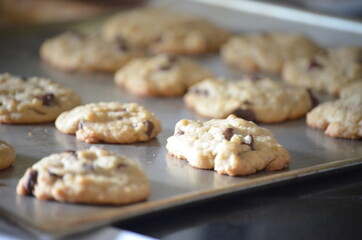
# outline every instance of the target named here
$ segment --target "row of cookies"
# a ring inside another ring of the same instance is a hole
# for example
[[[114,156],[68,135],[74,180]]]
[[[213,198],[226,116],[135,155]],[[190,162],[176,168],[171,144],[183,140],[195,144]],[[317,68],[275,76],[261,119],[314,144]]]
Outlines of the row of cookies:
[[[30,78],[18,77],[8,74],[2,74],[0,78],[2,87],[0,115],[3,123],[35,123],[52,121],[56,118],[55,125],[59,131],[69,134],[76,134],[78,140],[88,142],[129,143],[152,140],[161,130],[161,123],[154,115],[144,108],[134,103],[122,104],[117,102],[80,105],[80,100],[76,93],[46,79],[34,77]],[[149,194],[148,182],[144,173],[126,158],[110,153],[104,149],[92,148],[88,150],[74,151],[68,151],[58,154],[53,154],[41,160],[28,169],[19,182],[17,189],[18,194],[25,195],[33,195],[40,199],[56,200],[66,202],[74,202],[100,204],[124,204],[144,200]],[[247,175],[264,169],[277,170],[287,167],[290,161],[290,157],[287,151],[276,141],[271,132],[252,123],[232,115],[224,120],[213,120],[204,123],[190,120],[182,120],[176,125],[175,135],[169,138],[167,146],[169,153],[178,157],[187,159],[193,167],[205,169],[214,169],[221,174],[238,175]],[[14,153],[8,145],[3,144],[5,151],[1,150],[5,155],[14,158]],[[201,145],[210,146],[202,151],[205,155],[198,153]],[[110,191],[106,195],[98,194],[100,189]],[[194,160],[187,155],[192,153],[196,154]],[[204,162],[197,163],[198,156]],[[195,133],[202,134],[198,137]],[[31,114],[40,115],[35,117]],[[231,163],[230,158],[234,159]]]
[[[132,56],[133,60],[131,60],[117,71],[115,75],[115,83],[130,92],[139,96],[181,96],[194,84],[204,79],[214,77],[213,73],[191,60],[179,56],[163,54],[140,58],[137,54],[132,55],[132,48],[125,47],[131,43],[135,46],[143,47],[153,43],[153,39],[157,38],[165,32],[170,31],[168,23],[172,25],[172,31],[176,28],[173,21],[165,21],[166,27],[153,22],[158,20],[155,15],[161,15],[161,19],[170,17],[169,12],[158,9],[147,9],[135,10],[119,14],[105,22],[103,29],[107,40],[114,44],[108,44],[104,49],[109,46],[116,53],[125,51]],[[279,122],[303,116],[313,105],[307,91],[288,88],[284,85],[265,80],[266,84],[236,84],[241,92],[233,91],[236,98],[234,99],[214,94],[204,100],[213,99],[208,106],[193,100],[200,100],[193,91],[185,97],[186,105],[196,110],[200,115],[217,118],[225,117],[232,113],[250,120],[256,120],[262,122]],[[41,48],[41,55],[44,60],[54,59],[58,61],[58,57],[49,58],[50,53],[58,55],[56,48],[65,55],[60,58],[64,60],[76,52],[80,55],[75,59],[93,59],[84,57],[85,53],[95,57],[104,54],[96,54],[96,49],[106,43],[99,40],[97,44],[78,34],[67,33],[45,42]],[[188,42],[195,34],[205,41],[211,37],[205,33],[204,26],[199,28],[187,27],[187,31],[177,40]],[[265,102],[270,102],[265,92],[269,92],[275,101],[273,106],[274,110],[271,117],[267,116],[269,111]],[[227,36],[222,30],[216,28],[212,31],[205,31],[214,36]],[[150,31],[150,23],[156,24],[160,29]],[[234,84],[230,83],[226,91],[220,91],[227,94]],[[228,38],[224,37],[218,43],[218,48]],[[303,42],[301,37],[295,37],[296,41]],[[297,102],[298,106],[296,112],[293,108]],[[68,47],[74,51],[61,50]],[[291,42],[295,43],[291,40],[286,42],[292,46]],[[258,117],[253,117],[256,110]],[[222,85],[220,81],[219,86],[214,86],[215,89]],[[287,106],[287,110],[279,111]],[[254,106],[256,101],[261,103]],[[192,17],[186,19],[191,22]],[[67,60],[68,64],[74,62]],[[297,98],[293,96],[295,91]],[[228,108],[223,109],[225,104]],[[179,42],[177,45],[184,45]],[[250,117],[244,114],[249,113]],[[285,37],[280,34],[280,38]],[[258,89],[263,85],[262,89]]]
[[[70,71],[106,71],[113,72],[119,69],[126,63],[132,59],[146,55],[146,53],[163,53],[186,54],[194,55],[208,53],[217,51],[221,45],[227,40],[229,33],[225,30],[201,18],[179,14],[162,9],[150,8],[145,8],[141,9],[131,10],[117,14],[106,21],[101,30],[91,33],[68,32],[52,38],[43,43],[40,50],[40,55],[42,59],[57,68]]]
[[[45,42],[41,48],[41,55],[44,60],[62,69],[75,70],[105,70],[114,71],[118,69],[115,75],[115,83],[130,92],[139,96],[179,96],[184,94],[190,86],[204,79],[214,77],[212,73],[195,62],[185,58],[168,55],[157,55],[146,58],[142,50],[146,49],[150,51],[160,53],[164,52],[180,54],[197,54],[215,51],[221,47],[220,53],[223,60],[248,72],[263,72],[280,74],[283,80],[290,85],[320,91],[326,91],[333,95],[337,95],[342,87],[348,84],[362,79],[361,49],[353,47],[347,47],[336,49],[325,49],[306,37],[294,34],[276,33],[269,33],[249,34],[231,37],[227,31],[203,20],[195,17],[173,13],[162,9],[145,8],[120,13],[110,18],[104,23],[100,32],[97,36],[87,36],[77,33],[67,33]],[[270,123],[280,122],[288,119],[292,119],[302,116],[311,109],[310,101],[304,97],[300,99],[306,103],[299,103],[296,109],[302,109],[287,113],[297,99],[288,99],[292,94],[285,94],[273,103],[275,111],[270,115],[276,115],[283,109],[281,117],[254,117],[261,115],[260,110],[256,115],[254,110],[259,108],[247,106],[251,99],[241,92],[250,92],[253,87],[238,87],[246,89],[234,95],[241,95],[245,97],[237,97],[223,96],[208,106],[192,101],[198,98],[190,94],[185,97],[185,103],[201,115],[211,117],[225,117],[230,113],[235,112],[241,117],[248,115],[247,119]],[[225,105],[235,109],[219,111]],[[274,99],[277,94],[261,97]],[[346,138],[359,138],[357,133]],[[255,96],[263,95],[264,91],[258,92]],[[346,137],[346,135],[333,135],[337,137]],[[211,81],[208,85],[213,85],[215,81]],[[69,63],[73,66],[63,66]],[[119,57],[118,61],[112,59]]]
[[[6,73],[0,75],[0,123],[25,124],[52,122],[57,118],[56,125],[62,132],[77,134],[78,139],[89,142],[103,141],[128,143],[129,142],[146,141],[155,137],[161,129],[160,122],[146,109],[136,104],[103,103],[80,106],[81,102],[77,93],[47,79],[38,77],[19,77]],[[131,160],[96,147],[91,147],[90,149],[75,151],[68,151],[58,154],[53,154],[40,160],[27,170],[17,185],[17,193],[21,195],[33,195],[39,199],[81,203],[102,204],[126,204],[141,201],[147,198],[150,194],[148,178],[140,168]],[[15,149],[4,141],[0,141],[0,169],[5,169],[15,162]]]
[[[292,86],[301,87],[320,92],[325,92],[333,96],[339,96],[340,100],[330,101],[322,104],[307,114],[307,124],[312,127],[324,130],[326,135],[333,137],[352,139],[358,139],[362,137],[362,126],[361,128],[362,114],[362,48],[350,46],[331,49],[324,49],[309,39],[300,36],[294,35],[275,33],[263,33],[243,36],[232,37],[221,49],[221,55],[224,61],[245,71],[252,72],[264,72],[276,74],[280,74],[283,81]]]

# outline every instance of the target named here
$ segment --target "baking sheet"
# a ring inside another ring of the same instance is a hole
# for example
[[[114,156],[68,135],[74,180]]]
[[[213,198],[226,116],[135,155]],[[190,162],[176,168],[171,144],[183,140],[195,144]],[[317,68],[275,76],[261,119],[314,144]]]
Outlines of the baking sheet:
[[[262,172],[246,177],[232,177],[220,175],[211,171],[201,170],[190,167],[185,161],[167,156],[166,139],[173,134],[175,123],[182,118],[206,120],[185,108],[181,98],[149,98],[145,99],[134,96],[114,86],[111,75],[70,73],[58,71],[39,61],[38,50],[41,43],[44,39],[62,32],[66,29],[81,28],[92,28],[97,21],[68,24],[56,24],[31,27],[10,27],[2,30],[0,34],[0,72],[9,72],[23,76],[39,75],[49,77],[55,81],[78,92],[84,103],[104,101],[136,102],[143,105],[152,111],[162,120],[163,130],[157,139],[144,143],[126,145],[108,144],[95,144],[101,147],[126,156],[137,162],[145,171],[151,182],[151,195],[148,201],[123,207],[79,205],[37,200],[31,197],[16,196],[15,189],[17,182],[28,167],[43,157],[53,153],[71,149],[84,149],[92,146],[83,142],[77,142],[74,136],[62,134],[55,129],[53,123],[41,125],[0,125],[0,137],[17,148],[17,160],[13,167],[0,172],[0,214],[22,228],[35,234],[39,237],[58,237],[89,229],[116,221],[171,207],[175,207],[190,202],[210,198],[232,192],[253,188],[308,175],[314,175],[322,172],[354,165],[360,165],[362,161],[362,142],[331,138],[324,136],[322,131],[307,128],[303,119],[272,125],[262,125],[272,131],[276,137],[291,153],[292,161],[289,169],[276,172]],[[187,1],[151,1],[155,5],[161,5],[174,10],[203,16],[235,32],[278,31],[300,32],[309,36],[325,46],[362,45],[362,34],[350,31],[347,32],[287,21],[249,13],[238,10],[232,10],[227,6],[223,8]],[[222,63],[216,55],[209,56],[196,59],[219,75],[234,78],[240,77],[243,73]]]

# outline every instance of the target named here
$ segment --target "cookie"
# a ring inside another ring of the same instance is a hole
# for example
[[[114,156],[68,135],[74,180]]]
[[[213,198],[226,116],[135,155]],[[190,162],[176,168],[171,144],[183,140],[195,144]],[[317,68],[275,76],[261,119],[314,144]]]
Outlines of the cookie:
[[[87,71],[91,72],[95,71],[114,72],[135,57],[143,56],[143,53],[137,48],[132,46],[121,38],[118,38],[111,41],[107,41],[103,39],[97,34],[84,34],[76,32],[67,32],[46,40],[42,45],[40,49],[40,55],[42,60],[59,69],[69,71]]]
[[[0,140],[0,170],[4,169],[8,167],[13,163],[15,162],[16,153],[14,148],[10,145],[5,142]]]
[[[303,57],[308,57],[313,55],[322,49],[318,45],[311,40],[305,37],[299,35],[283,33],[263,33],[261,34],[253,34],[241,36],[236,36],[231,38],[222,46],[221,53],[222,59],[227,63],[248,72],[257,72],[259,71],[273,73],[281,73],[283,66],[286,61]]]
[[[47,79],[39,77],[20,77],[6,73],[0,75],[0,123],[25,124],[41,123],[54,121],[62,112],[71,109],[80,104],[80,97],[73,91],[63,87]]]
[[[104,142],[111,143],[131,143],[148,141],[156,137],[161,130],[161,123],[153,114],[143,107],[135,103],[122,104],[117,102],[102,102],[98,103],[93,103],[77,107],[69,111],[63,113],[57,118],[55,123],[56,127],[60,132],[68,134],[75,134],[78,141],[84,141],[88,143]]]
[[[133,60],[115,73],[115,83],[133,94],[141,96],[157,96],[170,97],[183,95],[191,85],[213,75],[212,73],[197,63],[188,59],[169,55],[157,55],[150,57],[137,59]]]
[[[105,21],[102,27],[102,33],[105,38],[111,40],[121,37],[131,43],[141,47],[147,47],[151,43],[159,39],[162,33],[168,28],[174,24],[190,19],[190,17],[163,9],[157,8],[143,8],[119,12]]]
[[[100,148],[92,147],[90,149],[77,151],[68,151],[58,154],[53,154],[42,159],[26,170],[25,175],[19,180],[16,191],[20,195],[32,195],[41,200],[54,200],[62,202],[74,203],[97,204],[128,204],[145,200],[149,195],[149,183],[147,177],[137,165],[125,157],[114,154]]]
[[[187,160],[190,165],[197,168],[206,169],[213,169],[221,174],[226,174],[232,176],[253,174],[258,171],[265,170],[279,170],[288,167],[290,160],[289,152],[279,144],[270,131],[264,128],[259,127],[252,122],[244,120],[233,115],[222,120],[216,118],[206,122],[187,120],[183,119],[178,122],[175,127],[174,136],[168,137],[166,147],[169,153],[175,157]]]
[[[318,106],[311,111],[307,115],[307,124],[311,127],[324,130],[325,135],[332,137],[339,138],[353,139],[358,139],[362,138],[362,95],[360,91],[359,93],[340,99],[326,102]]]
[[[329,93],[329,94],[337,96],[343,86],[357,80],[362,80],[362,49],[354,47],[342,47],[344,48],[330,49],[327,52],[318,54],[314,56],[302,58],[287,62],[283,71],[283,80],[289,84],[308,88]]]
[[[156,41],[151,44],[149,48],[152,52],[163,53],[185,54],[192,55],[202,54],[214,52],[219,50],[220,46],[226,42],[230,34],[225,30],[209,22],[202,19],[192,19],[194,20],[185,21],[174,25],[165,30]]]
[[[200,115],[205,117],[214,118],[224,118],[232,114],[250,121],[269,123],[275,123],[297,118],[303,116],[312,108],[313,102],[313,98],[307,90],[300,88],[291,87],[281,82],[273,81],[267,78],[262,79],[255,77],[249,77],[238,81],[229,81],[215,78],[207,79],[192,86],[184,97],[184,101],[186,105]]]
[[[188,54],[202,54],[217,51],[222,44],[226,41],[229,36],[227,31],[220,27],[203,19],[172,12],[164,9],[150,8],[143,8],[119,13],[107,20],[102,27],[102,33],[106,39],[113,39],[121,37],[138,46],[148,49],[152,52],[161,53]]]

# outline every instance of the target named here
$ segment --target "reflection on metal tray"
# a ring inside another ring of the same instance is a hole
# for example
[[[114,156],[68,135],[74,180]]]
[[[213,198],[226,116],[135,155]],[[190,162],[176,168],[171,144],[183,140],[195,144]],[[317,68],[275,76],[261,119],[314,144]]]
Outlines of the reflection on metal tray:
[[[0,73],[5,71],[24,76],[37,75],[49,77],[58,82],[77,91],[84,103],[106,101],[136,102],[145,106],[155,113],[162,121],[164,130],[157,139],[150,142],[130,145],[96,144],[106,149],[126,156],[136,161],[144,169],[150,180],[152,193],[148,201],[122,207],[81,205],[37,200],[31,197],[16,196],[15,189],[18,180],[23,174],[25,169],[43,157],[53,153],[69,149],[87,149],[90,145],[83,142],[77,142],[74,136],[62,134],[55,129],[53,123],[41,125],[0,125],[0,138],[15,146],[17,150],[17,160],[13,167],[0,172],[0,214],[23,228],[40,236],[62,236],[107,224],[118,220],[184,204],[188,202],[205,199],[236,191],[240,191],[308,175],[318,174],[322,172],[362,163],[362,142],[328,138],[321,131],[307,128],[303,119],[272,125],[262,125],[273,131],[278,140],[290,151],[292,158],[291,168],[277,172],[262,172],[246,177],[231,177],[217,174],[212,171],[201,170],[190,167],[184,161],[168,156],[165,148],[166,140],[172,134],[175,123],[182,118],[200,119],[197,115],[185,108],[181,98],[160,98],[144,99],[136,97],[114,86],[111,75],[68,73],[58,71],[39,61],[38,48],[43,40],[72,27],[82,28],[89,27],[89,23],[77,23],[72,25],[66,24],[34,27],[30,29],[20,27],[7,29],[7,34],[2,34],[0,41]],[[245,32],[268,30],[273,31],[287,31],[300,32],[309,36],[326,46],[338,46],[350,44],[362,45],[362,37],[360,33],[345,32],[298,23],[280,20],[231,9],[227,6],[222,8],[195,2],[177,1],[167,4],[167,8],[202,16],[218,23],[234,31]],[[196,59],[220,75],[235,78],[241,76],[241,72],[224,65],[216,54]],[[164,4],[160,1],[153,1],[152,4]]]

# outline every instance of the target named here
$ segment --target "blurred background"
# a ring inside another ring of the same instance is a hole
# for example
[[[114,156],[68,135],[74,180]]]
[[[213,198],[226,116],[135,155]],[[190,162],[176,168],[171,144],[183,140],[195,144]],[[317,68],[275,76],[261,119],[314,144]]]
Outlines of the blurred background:
[[[45,23],[54,22],[75,20],[98,16],[104,14],[110,13],[125,8],[144,5],[149,0],[0,0],[0,25],[31,23]],[[269,2],[275,4],[309,10],[326,14],[349,18],[362,19],[362,0],[266,0],[263,2]]]

